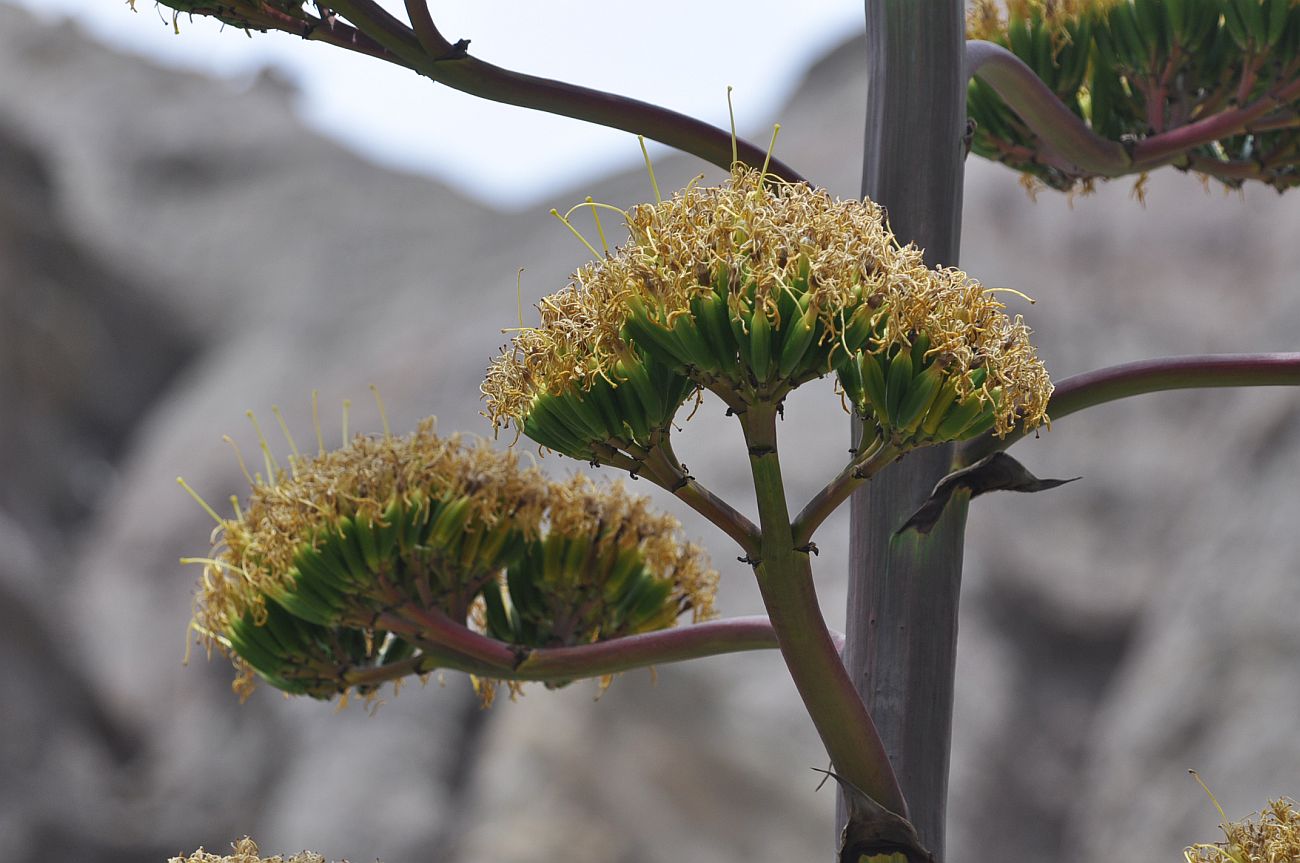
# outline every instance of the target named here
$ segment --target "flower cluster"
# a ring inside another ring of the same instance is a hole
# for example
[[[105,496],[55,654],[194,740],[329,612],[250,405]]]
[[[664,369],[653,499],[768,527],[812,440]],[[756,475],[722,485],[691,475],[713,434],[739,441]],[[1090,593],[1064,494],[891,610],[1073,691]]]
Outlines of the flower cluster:
[[[490,418],[501,427],[512,423],[542,444],[577,457],[589,457],[605,446],[628,451],[619,423],[633,422],[613,399],[626,392],[631,402],[650,390],[655,427],[664,427],[694,384],[712,390],[738,412],[756,401],[779,402],[794,386],[837,370],[856,405],[883,426],[897,425],[883,410],[889,402],[869,403],[853,368],[870,356],[887,371],[896,354],[923,345],[905,378],[898,366],[895,396],[930,383],[924,372],[937,367],[940,387],[926,390],[931,400],[913,407],[924,418],[946,382],[952,393],[936,416],[973,397],[988,425],[1005,434],[1017,421],[1032,426],[1043,420],[1051,386],[1020,319],[1008,320],[994,296],[958,270],[927,268],[919,249],[899,245],[887,227],[882,209],[870,201],[838,200],[805,184],[790,184],[737,164],[727,181],[717,186],[689,186],[669,199],[627,212],[628,242],[601,260],[581,267],[565,289],[541,301],[542,325],[520,332],[510,350],[493,362],[483,387]]]
[[[1300,56],[1300,3],[1290,0],[1009,0],[1005,16],[996,0],[975,0],[968,13],[967,36],[1000,44],[1020,58],[1049,89],[1099,137],[1133,146],[1148,138],[1221,117],[1215,139],[1183,142],[1157,161],[1214,178],[1233,188],[1255,179],[1282,191],[1300,183],[1300,155],[1295,146],[1300,89],[1296,61]],[[976,124],[973,152],[1010,166],[1032,180],[1062,190],[1090,190],[1097,177],[1064,162],[1046,146],[988,84],[975,77],[968,87],[968,114]],[[1235,123],[1225,115],[1238,113]]]
[[[1300,813],[1293,800],[1279,799],[1270,802],[1256,819],[1246,819],[1236,822],[1225,822],[1222,826],[1226,842],[1194,845],[1184,850],[1186,863],[1283,863],[1300,859]]]
[[[514,623],[492,627],[491,634],[522,647],[579,644],[670,626],[688,608],[697,618],[710,615],[716,578],[697,546],[681,544],[676,520],[650,513],[645,500],[628,495],[620,485],[600,486],[580,477],[562,482],[547,479],[538,469],[521,467],[514,453],[436,436],[430,421],[408,436],[356,437],[342,449],[294,459],[280,470],[267,455],[267,475],[250,476],[250,498],[229,518],[220,518],[200,585],[193,626],[213,646],[231,655],[242,672],[235,688],[246,693],[255,674],[283,691],[327,698],[352,688],[356,672],[404,662],[415,674],[429,671],[437,662],[421,663],[421,632],[430,615],[463,627],[485,602]],[[501,588],[509,575],[509,611],[503,603]]]

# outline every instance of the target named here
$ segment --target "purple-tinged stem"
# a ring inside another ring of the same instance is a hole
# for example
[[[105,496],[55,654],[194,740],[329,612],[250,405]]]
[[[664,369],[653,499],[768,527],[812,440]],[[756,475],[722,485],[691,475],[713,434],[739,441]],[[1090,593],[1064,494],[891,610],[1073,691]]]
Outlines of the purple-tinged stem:
[[[1300,80],[1299,78],[1239,109],[1224,111],[1206,118],[1140,141],[1133,148],[1134,169],[1138,170],[1163,164],[1192,148],[1246,131],[1253,121],[1300,98]]]
[[[759,543],[759,530],[748,518],[689,475],[673,454],[668,444],[664,442],[652,448],[643,464],[641,475],[673,494],[724,532],[738,544],[744,554],[751,557],[757,554]]]
[[[629,670],[724,654],[776,648],[779,644],[771,622],[761,615],[711,621],[576,646],[532,649],[509,645],[460,625],[438,613],[421,615],[406,613],[382,615],[376,623],[422,647],[423,654],[381,667],[353,669],[345,673],[345,681],[355,685],[370,685],[444,668],[505,680],[556,682],[604,676]],[[843,636],[833,632],[830,636],[837,652],[842,646]]]
[[[1085,172],[1106,176],[1115,176],[1132,171],[1132,163],[1123,146],[1098,136],[1053,93],[1022,60],[1002,46],[982,40],[966,41],[966,77],[977,76],[992,87],[1010,108],[1015,111],[1030,129],[1057,154]]]
[[[852,495],[854,491],[885,467],[899,457],[900,452],[895,446],[877,441],[875,445],[866,448],[860,458],[855,458],[805,505],[793,522],[793,541],[796,548],[807,547],[819,525]]]
[[[750,616],[702,623],[630,636],[579,646],[534,649],[520,662],[510,679],[534,681],[554,681],[601,676],[634,669],[729,653],[777,648],[777,637],[770,622],[765,616]]]
[[[1260,353],[1245,354],[1198,355],[1150,359],[1113,366],[1072,376],[1061,381],[1049,401],[1048,412],[1053,421],[1093,406],[1141,394],[1179,389],[1268,386],[1300,386],[1300,353]],[[968,441],[960,450],[957,460],[958,467],[968,465],[994,452],[1005,449],[1025,435],[1023,431],[1001,439],[988,435]]]
[[[399,609],[381,614],[375,621],[376,627],[429,642],[487,667],[507,673],[518,663],[518,655],[509,645],[478,633],[459,623],[440,610],[405,606]]]
[[[696,156],[727,170],[732,165],[732,133],[660,106],[585,87],[511,71],[469,56],[465,43],[449,43],[437,29],[423,0],[407,0],[407,9],[417,29],[413,30],[371,0],[338,0],[329,5],[392,53],[391,59],[435,81],[480,98],[565,116],[641,135]],[[757,168],[767,160],[767,150],[737,138],[735,142],[737,159]],[[803,176],[777,158],[770,158],[769,172],[791,182],[803,181]]]

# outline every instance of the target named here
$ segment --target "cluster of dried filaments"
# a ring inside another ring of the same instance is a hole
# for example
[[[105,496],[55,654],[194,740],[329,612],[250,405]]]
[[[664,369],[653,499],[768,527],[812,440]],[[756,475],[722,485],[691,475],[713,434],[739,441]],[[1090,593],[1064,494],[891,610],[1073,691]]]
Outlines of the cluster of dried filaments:
[[[882,353],[926,334],[931,356],[941,356],[960,382],[972,368],[987,367],[986,390],[1001,387],[997,429],[1003,433],[1018,421],[1032,427],[1044,419],[1051,385],[1019,317],[1009,321],[995,295],[956,269],[928,269],[918,248],[899,245],[887,227],[882,209],[868,200],[836,200],[824,190],[784,182],[739,164],[721,186],[689,186],[668,200],[636,207],[627,214],[629,241],[609,255],[578,270],[567,287],[540,302],[541,326],[518,333],[510,350],[493,362],[483,386],[489,417],[500,426],[526,418],[537,396],[588,389],[597,377],[604,377],[633,350],[624,337],[628,317],[650,307],[669,331],[679,318],[692,316],[692,299],[721,296],[739,341],[758,323],[774,332],[793,330],[792,309],[816,328],[821,374],[862,350]]]
[[[325,859],[322,855],[312,852],[304,851],[286,858],[281,855],[263,858],[256,843],[247,836],[232,844],[232,853],[228,855],[217,855],[201,848],[184,858],[172,857],[168,863],[325,863]]]
[[[1186,863],[1291,863],[1300,859],[1300,813],[1293,800],[1279,799],[1270,802],[1257,818],[1224,823],[1225,842],[1193,845],[1184,851]]]
[[[251,475],[249,501],[230,518],[222,519],[214,543],[212,562],[206,567],[201,588],[199,623],[204,632],[224,632],[231,621],[250,612],[260,618],[267,595],[293,588],[294,555],[305,545],[314,545],[323,531],[336,530],[342,518],[372,522],[381,520],[395,500],[410,504],[417,500],[469,498],[475,522],[490,526],[507,522],[526,535],[535,535],[551,494],[551,486],[539,470],[520,466],[514,453],[498,451],[482,440],[466,446],[457,435],[442,439],[434,431],[433,420],[425,420],[414,435],[356,436],[347,446],[308,457],[292,457],[286,470],[268,461],[268,476]]]
[[[1018,19],[1039,18],[1059,37],[1064,37],[1067,26],[1084,16],[1097,14],[1123,0],[1006,0],[1005,4],[994,0],[972,0],[967,9],[967,38],[1000,41],[1007,33],[1007,19],[1003,12],[1004,7],[1009,15]]]

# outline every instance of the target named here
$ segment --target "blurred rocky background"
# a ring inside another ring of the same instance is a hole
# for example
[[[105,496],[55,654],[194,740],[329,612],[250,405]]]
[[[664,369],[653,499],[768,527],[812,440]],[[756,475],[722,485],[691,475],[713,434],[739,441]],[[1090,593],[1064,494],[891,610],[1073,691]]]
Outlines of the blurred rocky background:
[[[0,5],[0,849],[20,863],[154,863],[202,844],[213,850],[248,832],[270,850],[318,849],[335,859],[467,863],[830,860],[833,793],[813,790],[825,759],[776,654],[752,655],[625,675],[597,702],[588,683],[480,711],[460,675],[408,687],[375,713],[283,698],[266,688],[240,707],[224,661],[181,663],[196,572],[176,560],[204,552],[211,522],[174,484],[181,473],[212,502],[241,490],[226,432],[254,452],[244,410],[282,405],[294,430],[310,436],[309,392],[319,388],[327,434],[340,435],[339,404],[354,400],[352,428],[379,429],[366,386],[377,383],[398,429],[435,412],[444,431],[490,432],[477,410],[480,373],[517,319],[516,269],[523,266],[524,307],[560,285],[586,252],[544,212],[588,195],[625,206],[651,194],[642,172],[607,178],[523,213],[497,213],[429,181],[377,168],[307,131],[293,115],[294,92],[271,74],[237,85],[156,68],[91,42],[73,25],[39,26],[22,12]],[[1034,498],[1003,494],[977,501],[971,518],[953,754],[950,861],[1177,861],[1185,843],[1215,838],[1217,815],[1185,770],[1199,768],[1231,815],[1241,816],[1271,796],[1300,793],[1300,530],[1300,397],[1290,390],[1180,392],[1117,403],[1065,421],[1015,451],[1039,475],[1084,475],[1084,481]],[[1032,203],[1009,171],[975,161],[969,165],[962,264],[990,285],[1010,285],[1040,300],[1027,313],[1055,376],[1147,356],[1208,351],[1296,350],[1300,317],[1300,194],[1227,194],[1170,171],[1152,177],[1144,208],[1121,181],[1073,202],[1051,193]],[[840,195],[856,194],[862,133],[862,47],[851,43],[819,63],[784,112],[780,155]],[[828,385],[800,391],[785,426],[798,500],[838,469],[849,428]],[[707,402],[686,428],[679,451],[706,483],[745,503],[747,474],[720,406]],[[822,530],[818,585],[831,623],[841,626],[847,537],[842,516]],[[749,576],[707,526],[688,519],[725,574],[719,606],[728,615],[760,610]],[[656,166],[664,188],[680,186],[702,166],[679,156]]]

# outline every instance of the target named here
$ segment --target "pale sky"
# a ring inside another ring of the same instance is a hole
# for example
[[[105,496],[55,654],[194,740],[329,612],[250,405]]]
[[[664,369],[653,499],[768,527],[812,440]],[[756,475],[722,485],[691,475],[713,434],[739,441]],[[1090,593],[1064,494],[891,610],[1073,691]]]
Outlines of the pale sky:
[[[133,15],[123,0],[0,0],[22,6],[52,21],[71,17],[107,44],[167,63],[243,80],[272,64],[303,89],[302,115],[313,126],[382,163],[427,174],[495,205],[519,209],[586,178],[639,163],[639,151],[633,136],[567,119],[500,105],[464,95],[377,60],[280,34],[248,36],[205,19],[181,19],[181,36],[174,35],[169,14],[149,0],[138,0]],[[595,87],[658,103],[724,127],[728,124],[725,91],[730,84],[741,130],[765,126],[795,85],[801,72],[822,53],[863,27],[859,0],[801,0],[795,13],[789,0],[710,2],[706,0],[658,0],[654,4],[563,0],[439,0],[431,4],[440,30],[448,39],[471,38],[473,55],[508,68]],[[404,18],[401,0],[380,0],[385,7]]]

